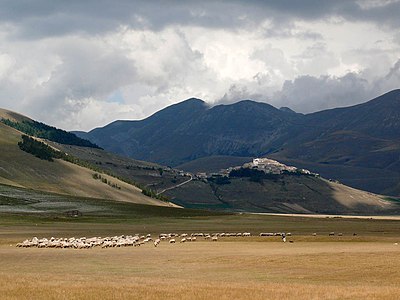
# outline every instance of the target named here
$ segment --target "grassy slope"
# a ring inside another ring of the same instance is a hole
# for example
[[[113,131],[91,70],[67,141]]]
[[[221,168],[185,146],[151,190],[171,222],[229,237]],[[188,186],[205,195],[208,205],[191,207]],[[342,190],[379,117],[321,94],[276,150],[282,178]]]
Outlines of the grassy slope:
[[[21,134],[17,131],[3,124],[0,124],[0,183],[29,188],[39,190],[78,196],[89,197],[102,198],[139,203],[162,205],[167,205],[160,201],[149,198],[141,194],[140,190],[117,179],[108,176],[104,176],[112,182],[121,187],[120,191],[92,178],[94,172],[90,170],[64,161],[58,160],[51,162],[41,160],[31,155],[20,150],[17,144],[20,139]]]
[[[187,207],[198,208],[214,207],[220,209],[231,209],[239,211],[272,212],[324,213],[343,214],[399,214],[400,207],[393,202],[385,201],[381,196],[358,190],[339,184],[318,178],[301,176],[286,176],[278,181],[266,180],[261,183],[251,182],[247,178],[231,179],[231,183],[222,185],[209,184],[201,181],[193,181],[188,184],[166,193],[170,197],[176,197],[172,200],[180,205],[185,203]]]
[[[223,198],[231,199],[230,204],[222,203],[201,183],[196,183],[171,192],[168,194],[183,200],[188,199],[190,194],[194,193],[196,201],[189,201],[189,207],[205,207],[204,203],[219,208],[230,208],[237,203],[250,210],[261,210],[266,207],[269,211],[279,210],[288,212],[292,209],[302,213],[302,207],[283,207],[281,202],[298,202],[301,206],[302,197],[306,196],[309,200],[308,209],[322,213],[328,210],[332,212],[337,209],[342,213],[346,213],[358,205],[359,210],[365,213],[379,213],[380,207],[384,209],[385,205],[381,196],[359,190],[337,183],[326,181],[313,180],[310,187],[318,190],[317,194],[310,193],[310,189],[302,189],[299,185],[304,185],[307,180],[294,185],[288,180],[286,187],[268,184],[262,187],[249,183],[245,184],[242,182],[237,184],[237,193],[241,195],[242,199],[237,199],[229,186],[218,188],[224,193]],[[322,174],[329,173],[334,174],[333,178],[343,178],[353,186],[361,185],[379,175],[378,179],[374,181],[373,188],[391,188],[390,194],[400,188],[398,173],[371,168],[351,167],[328,164],[322,164],[306,163],[301,161],[284,159],[279,156],[270,156],[289,165],[293,165],[311,170]],[[187,163],[178,167],[185,170],[197,172],[212,172],[230,166],[240,165],[244,162],[252,161],[249,157],[211,156],[198,159]],[[264,198],[266,203],[261,203],[260,198]],[[273,204],[273,198],[280,201]],[[264,189],[264,195],[260,194]],[[246,193],[242,192],[251,190]],[[239,190],[240,185],[242,191]]]
[[[358,167],[343,165],[332,163],[327,164],[308,162],[303,160],[289,159],[283,156],[279,153],[268,156],[286,164],[308,169],[318,173],[327,178],[331,178],[356,188],[368,191],[377,190],[383,191],[382,194],[391,195],[400,195],[400,173],[392,170],[369,167]]]
[[[149,188],[159,191],[169,187],[173,186],[189,179],[187,176],[180,176],[173,170],[165,170],[160,176],[159,168],[163,167],[154,163],[137,160],[121,156],[99,149],[81,147],[66,145],[62,145],[51,143],[51,144],[65,152],[81,159],[95,166],[117,175],[117,176],[131,180]]]
[[[14,122],[31,121],[33,120],[25,116],[8,110],[0,108],[0,119],[8,119]]]
[[[26,189],[0,185],[0,226],[2,230],[0,234],[0,240],[8,237],[17,236],[27,237],[41,232],[41,236],[50,234],[59,236],[63,234],[74,235],[87,235],[91,232],[96,235],[117,234],[127,234],[135,232],[148,232],[152,233],[169,232],[195,232],[199,231],[222,232],[249,231],[253,233],[286,231],[299,235],[311,236],[314,231],[318,233],[317,240],[324,240],[322,236],[332,231],[345,233],[343,239],[353,238],[351,233],[356,232],[360,235],[367,236],[375,235],[390,236],[400,236],[399,220],[382,220],[335,218],[315,218],[284,216],[276,216],[236,213],[227,213],[203,210],[179,209],[168,207],[153,206],[108,200],[67,196],[35,191]],[[74,217],[68,216],[65,212],[73,209],[77,209],[82,212],[82,216]],[[37,225],[32,227],[32,223]]]
[[[391,207],[391,203],[382,201],[380,196],[346,187],[346,186],[323,180],[303,177],[299,178],[287,177],[278,183],[267,181],[262,185],[244,180],[234,179],[232,184],[220,186],[212,185],[199,181],[194,181],[179,188],[168,191],[164,194],[172,198],[175,203],[187,207],[225,210],[229,209],[262,212],[284,212],[291,213],[295,212],[306,213],[310,212],[329,213],[362,214],[397,213],[394,211],[390,212],[385,209]],[[143,162],[117,156],[101,150],[70,146],[61,146],[64,151],[87,161],[95,165],[108,170],[120,176],[133,180],[159,191],[168,186],[173,186],[188,178],[177,176],[172,172],[164,172],[161,177],[157,171],[158,165]],[[223,157],[214,157],[197,160],[193,163],[198,166],[202,165],[208,167],[212,165],[219,169],[222,165],[218,163]],[[157,170],[140,169],[140,167],[155,167]],[[239,158],[240,162],[251,160],[248,158]],[[235,165],[239,162],[235,159],[232,161],[228,159]],[[129,166],[136,166],[133,168],[126,168]]]
[[[171,207],[157,206],[95,198],[81,197],[46,192],[0,184],[0,213],[3,220],[7,217],[25,220],[32,220],[36,218],[46,221],[53,221],[57,220],[66,221],[102,222],[103,219],[109,222],[127,220],[134,223],[138,219],[157,217],[189,217],[207,215],[226,215],[226,213],[208,212],[197,210],[184,210]],[[73,210],[77,210],[83,215],[79,215],[77,220],[66,213]]]
[[[371,191],[378,190],[383,191],[382,194],[389,195],[400,195],[400,173],[393,169],[374,168],[374,166],[368,165],[367,161],[368,157],[364,157],[365,161],[363,167],[343,164],[333,161],[321,163],[295,159],[290,159],[282,152],[277,153],[269,154],[268,157],[279,161],[288,165],[292,165],[301,168],[308,169],[320,174],[326,178],[332,178],[352,187],[367,191]],[[225,168],[242,165],[245,162],[249,162],[253,158],[247,157],[217,156],[211,156],[194,160],[181,165],[177,167],[186,171],[193,172],[215,172]]]

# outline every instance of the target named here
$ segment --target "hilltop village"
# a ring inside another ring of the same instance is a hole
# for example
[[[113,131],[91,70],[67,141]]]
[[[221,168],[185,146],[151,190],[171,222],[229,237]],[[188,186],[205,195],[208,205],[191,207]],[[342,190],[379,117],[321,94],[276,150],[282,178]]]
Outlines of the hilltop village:
[[[266,158],[254,158],[252,162],[245,163],[241,166],[232,167],[225,169],[223,169],[216,173],[207,173],[201,172],[197,173],[192,177],[199,179],[206,179],[212,177],[229,177],[232,171],[243,169],[248,169],[261,171],[267,174],[272,174],[277,175],[285,173],[297,173],[303,175],[311,175],[318,176],[318,174],[313,173],[308,170],[304,169],[299,169],[293,166],[288,166],[275,160],[270,159]],[[180,171],[180,174],[184,176],[190,176],[191,174]]]

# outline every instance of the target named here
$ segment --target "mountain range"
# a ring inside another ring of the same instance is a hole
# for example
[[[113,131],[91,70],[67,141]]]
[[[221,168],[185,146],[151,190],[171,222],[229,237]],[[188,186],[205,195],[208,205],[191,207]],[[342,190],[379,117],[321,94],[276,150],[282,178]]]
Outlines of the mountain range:
[[[317,175],[302,172],[271,174],[260,171],[248,169],[231,173],[226,177],[219,175],[198,176],[153,163],[133,159],[105,151],[96,145],[80,139],[72,134],[12,112],[0,109],[0,211],[17,212],[50,212],[55,210],[62,213],[89,213],[100,208],[105,213],[102,200],[166,206],[248,212],[311,213],[380,215],[378,214],[398,214],[400,207],[399,199],[375,194],[355,189],[339,183],[324,179]],[[248,162],[250,158],[230,156],[211,156],[191,161],[192,165],[198,163],[215,167],[222,162],[237,166],[242,159]],[[192,99],[184,104],[199,104],[204,108],[204,103]],[[265,126],[265,130],[271,130],[271,124],[278,120],[271,117],[272,123]],[[34,202],[30,200],[32,192],[36,195]],[[252,101],[241,105],[253,105]],[[271,107],[263,106],[268,111]],[[164,122],[170,121],[165,117]],[[296,114],[290,111],[285,113]],[[96,209],[97,203],[101,206]],[[217,122],[219,117],[214,117]]]
[[[350,107],[338,108],[307,114],[297,113],[287,108],[278,109],[268,104],[245,100],[233,104],[210,107],[202,100],[193,98],[168,107],[143,120],[137,121],[116,121],[104,127],[95,129],[89,132],[76,132],[77,135],[90,141],[109,151],[137,159],[155,162],[188,170],[211,171],[211,166],[228,167],[233,158],[268,157],[299,167],[305,167],[319,173],[326,178],[333,178],[354,187],[377,193],[399,196],[400,189],[400,90],[394,90],[364,103]],[[202,163],[196,164],[197,159]]]

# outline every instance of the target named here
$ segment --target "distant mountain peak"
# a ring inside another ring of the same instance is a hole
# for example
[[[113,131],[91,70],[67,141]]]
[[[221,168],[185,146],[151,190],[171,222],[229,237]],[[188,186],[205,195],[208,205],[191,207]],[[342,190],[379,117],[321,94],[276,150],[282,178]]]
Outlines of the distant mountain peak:
[[[297,114],[298,113],[288,107],[281,107],[278,109],[285,112]]]
[[[275,107],[265,102],[260,102],[252,100],[246,99],[245,100],[241,100],[237,102],[226,104],[218,104],[214,106],[215,108],[219,107],[220,108],[242,109],[244,108],[248,110],[259,110],[260,108],[264,110],[274,111],[278,111],[279,110]]]
[[[201,100],[202,99],[192,97],[192,98],[187,99],[179,103],[205,103],[205,101]]]
[[[176,103],[166,107],[163,109],[155,113],[155,115],[161,112],[165,112],[178,110],[195,109],[203,109],[209,105],[204,101],[200,99],[196,98],[189,98],[189,99]]]
[[[204,101],[200,99],[196,98],[190,98],[172,105],[165,108],[166,109],[170,108],[171,107],[188,107],[186,106],[195,107],[202,107],[207,106],[207,103]]]

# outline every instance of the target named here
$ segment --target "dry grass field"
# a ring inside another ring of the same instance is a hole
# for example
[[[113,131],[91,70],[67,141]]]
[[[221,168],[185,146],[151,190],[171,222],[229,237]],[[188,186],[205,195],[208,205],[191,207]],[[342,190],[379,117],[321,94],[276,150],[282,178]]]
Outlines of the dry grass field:
[[[313,243],[301,242],[292,244],[276,242],[266,243],[244,242],[191,242],[193,243],[171,245],[166,243],[154,248],[151,244],[134,248],[75,250],[0,248],[1,266],[0,277],[2,285],[0,297],[10,299],[61,299],[113,299],[117,298],[162,299],[168,298],[187,299],[281,299],[289,298],[314,299],[395,299],[400,293],[399,247],[389,243],[353,243],[339,242],[333,243],[321,242]]]
[[[235,299],[396,299],[400,293],[400,244],[400,221],[385,220],[326,218],[320,219],[293,217],[249,215],[191,216],[171,217],[154,214],[151,218],[138,217],[133,220],[123,221],[115,219],[83,219],[77,221],[21,216],[0,216],[0,299]],[[245,237],[223,238],[216,242],[200,240],[183,244],[170,244],[163,242],[156,248],[151,244],[134,247],[103,249],[98,248],[82,250],[62,249],[32,249],[16,248],[15,243],[34,236],[42,237],[101,236],[120,234],[175,232],[220,231],[230,229],[234,231],[273,231],[279,228],[293,231],[293,236],[289,238],[294,243],[282,243],[279,237]],[[343,236],[328,237],[327,231],[345,232]],[[315,237],[311,236],[312,229],[319,234]],[[357,236],[351,236],[353,231],[357,231]]]

